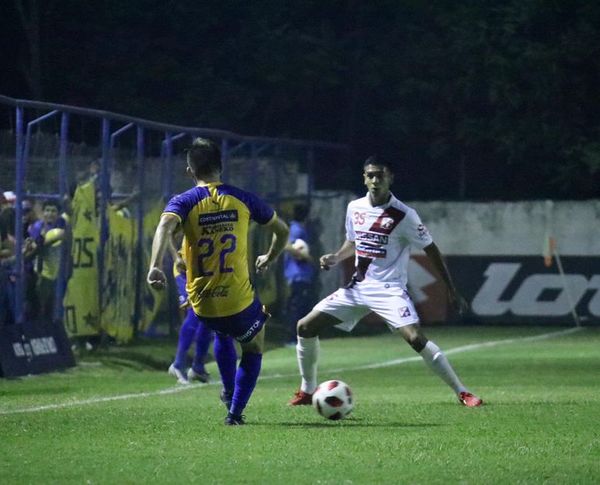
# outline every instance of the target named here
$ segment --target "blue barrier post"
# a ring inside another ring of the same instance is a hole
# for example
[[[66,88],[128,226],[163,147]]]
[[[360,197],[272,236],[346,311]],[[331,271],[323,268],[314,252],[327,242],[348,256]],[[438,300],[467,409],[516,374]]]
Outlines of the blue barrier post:
[[[17,278],[15,285],[15,323],[23,323],[24,317],[23,307],[24,305],[24,278],[23,257],[20,250],[23,240],[23,228],[21,202],[22,198],[25,172],[24,167],[24,138],[23,134],[24,124],[24,110],[19,105],[16,109],[16,173],[15,188],[17,200],[15,223],[16,252],[15,259],[15,266],[14,270]]]
[[[55,291],[54,310],[53,320],[64,321],[63,306],[63,300],[66,288],[67,278],[67,265],[70,254],[70,246],[67,239],[64,239],[61,248],[61,255],[59,269]],[[69,122],[69,113],[62,113],[61,120],[59,155],[59,194],[64,197],[68,192],[68,184],[67,180],[68,176],[67,163],[68,136]],[[70,231],[70,228],[65,228],[66,231]]]
[[[97,248],[98,288],[102,288],[104,269],[104,249],[105,243],[108,237],[108,223],[106,215],[107,202],[110,196],[110,174],[108,170],[110,161],[110,120],[106,118],[102,118],[101,137],[101,145],[102,149],[101,164],[100,180],[99,180],[101,191],[100,201],[96,200],[96,205],[99,209],[100,227],[100,236]],[[98,192],[96,189],[96,197]]]
[[[137,231],[136,254],[136,265],[135,298],[133,324],[134,335],[137,335],[141,313],[141,300],[142,296],[141,285],[145,283],[145,269],[143,266],[143,248],[144,236],[143,232],[144,226],[144,207],[145,169],[144,164],[145,160],[144,145],[144,130],[142,126],[137,126],[136,141],[136,159],[137,163],[138,189],[139,193],[137,211]]]
[[[25,230],[22,219],[23,215],[22,204],[24,196],[24,182],[26,174],[26,169],[30,148],[31,135],[33,126],[57,114],[59,110],[54,110],[27,123],[26,133],[24,142],[17,142],[17,147],[22,146],[21,154],[17,153],[16,188],[15,225],[16,255],[15,264],[16,268],[17,280],[15,290],[15,320],[19,323],[24,323],[26,316],[24,311],[25,293],[25,271],[24,260],[22,252]],[[24,114],[21,110],[21,134]],[[19,112],[17,109],[17,123],[19,116]]]

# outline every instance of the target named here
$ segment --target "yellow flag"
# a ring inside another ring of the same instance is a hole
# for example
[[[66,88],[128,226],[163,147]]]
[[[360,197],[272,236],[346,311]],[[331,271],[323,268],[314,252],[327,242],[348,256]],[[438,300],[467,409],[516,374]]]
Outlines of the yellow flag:
[[[104,258],[105,262],[102,289],[102,327],[107,333],[121,343],[130,341],[133,336],[133,317],[135,308],[136,270],[135,246],[136,242],[136,227],[135,220],[123,216],[120,212],[109,206],[107,212],[109,235],[104,248]]]
[[[68,283],[66,293],[64,298],[65,324],[69,336],[85,336],[98,335],[100,328],[100,313],[98,291],[97,247],[99,239],[99,231],[96,213],[95,189],[93,181],[77,186],[72,203],[72,249],[71,254],[73,271]]]

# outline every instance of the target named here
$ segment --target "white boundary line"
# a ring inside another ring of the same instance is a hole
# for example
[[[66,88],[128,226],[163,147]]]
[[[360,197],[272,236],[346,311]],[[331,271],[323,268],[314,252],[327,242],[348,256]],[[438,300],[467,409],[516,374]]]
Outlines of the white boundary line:
[[[173,387],[157,391],[127,394],[78,400],[62,403],[53,404],[10,410],[0,411],[0,416],[17,414],[41,412],[42,411],[62,409],[78,406],[108,402],[142,398],[174,394],[209,385],[215,385],[219,383],[195,384]],[[526,337],[521,337],[501,340],[482,342],[453,348],[443,351],[447,355],[461,353],[479,349],[509,344],[543,340],[571,334],[580,331],[582,326],[569,329]],[[393,366],[422,360],[421,355],[412,357],[402,358],[379,363],[336,369],[327,369],[328,373],[373,369]],[[262,376],[259,380],[295,377],[299,374],[293,374],[274,374],[266,376]]]

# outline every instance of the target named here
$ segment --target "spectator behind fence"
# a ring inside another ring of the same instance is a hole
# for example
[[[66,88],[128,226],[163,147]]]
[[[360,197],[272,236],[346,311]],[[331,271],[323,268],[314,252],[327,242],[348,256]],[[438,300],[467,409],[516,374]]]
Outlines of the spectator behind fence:
[[[14,206],[14,199],[7,199],[3,196],[0,200],[0,291],[0,323],[10,324],[15,322],[15,296],[17,276],[15,267],[16,255],[15,221],[16,213]],[[37,308],[37,299],[35,293],[35,276],[32,262],[34,245],[28,237],[27,228],[30,222],[36,219],[31,201],[24,199],[22,203],[23,215],[23,225],[24,237],[22,251],[24,262],[25,316],[29,317],[33,309]]]
[[[288,294],[286,306],[286,319],[291,325],[286,336],[288,345],[296,345],[296,322],[310,311],[313,305],[313,289],[316,271],[310,254],[309,247],[310,236],[306,223],[309,212],[308,206],[301,204],[296,204],[293,210],[293,219],[290,223],[290,233],[284,256],[284,274],[288,287]]]
[[[0,326],[5,325],[9,325],[14,323],[14,288],[15,280],[12,272],[14,261],[15,247],[14,233],[14,210],[4,196],[0,191]]]
[[[39,304],[39,316],[53,320],[55,316],[54,304],[56,296],[56,284],[59,273],[62,251],[62,243],[65,238],[67,224],[65,218],[60,215],[60,207],[58,202],[54,200],[46,200],[43,204],[42,220],[36,221],[30,226],[29,235],[35,246],[36,261],[35,268],[37,276],[37,292]]]

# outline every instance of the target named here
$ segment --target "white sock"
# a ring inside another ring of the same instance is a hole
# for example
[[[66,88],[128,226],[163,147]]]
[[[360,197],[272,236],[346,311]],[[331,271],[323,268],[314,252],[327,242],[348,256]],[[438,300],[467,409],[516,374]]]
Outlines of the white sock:
[[[446,357],[437,345],[429,340],[424,349],[420,353],[420,354],[425,362],[433,371],[436,374],[454,390],[457,394],[467,390],[456,374]]]
[[[305,338],[298,336],[296,349],[299,368],[302,379],[300,390],[310,394],[313,393],[317,386],[317,365],[319,350],[319,337]]]

